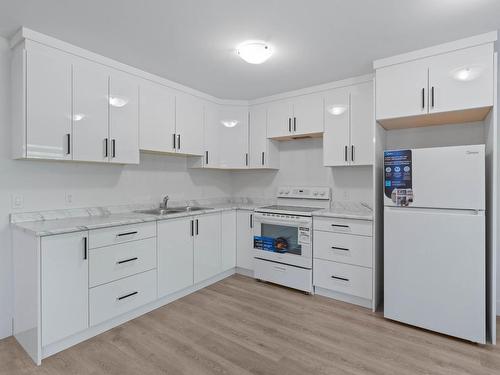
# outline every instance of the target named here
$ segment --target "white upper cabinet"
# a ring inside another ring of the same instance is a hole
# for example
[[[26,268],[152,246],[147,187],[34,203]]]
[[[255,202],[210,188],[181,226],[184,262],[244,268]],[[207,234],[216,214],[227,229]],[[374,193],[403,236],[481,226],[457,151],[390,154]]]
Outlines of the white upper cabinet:
[[[267,139],[267,117],[268,113],[267,109],[267,105],[258,105],[250,107],[249,116],[249,168],[279,168],[279,150],[277,145],[274,141]]]
[[[175,152],[174,139],[176,136],[175,121],[175,107],[176,103],[175,92],[168,88],[159,84],[143,80],[140,85],[140,149],[155,152]]]
[[[183,93],[179,93],[176,97],[176,147],[177,151],[183,154],[196,155],[202,156],[204,154],[203,145],[203,134],[204,108],[203,101],[200,99],[191,95]]]
[[[493,67],[493,56],[494,52],[493,43],[487,43],[471,47],[445,52],[415,60],[414,55],[412,61],[394,63],[390,65],[379,67],[376,71],[376,118],[387,129],[406,127],[436,125],[440,124],[466,122],[483,120],[493,105],[494,76]]]
[[[207,168],[218,168],[219,166],[220,147],[221,141],[219,134],[221,128],[221,124],[219,118],[219,105],[209,102],[205,102],[204,109],[204,156],[202,165]]]
[[[373,163],[373,142],[374,120],[373,85],[371,81],[355,85],[336,89],[326,92],[325,99],[325,128],[323,140],[324,166],[369,165]]]
[[[23,157],[32,158],[55,159],[72,160],[72,147],[71,120],[72,116],[71,99],[72,64],[70,58],[64,54],[41,48],[34,48],[26,52],[26,124],[15,124],[16,127],[26,126],[25,140],[21,140],[25,145],[26,153]],[[24,131],[20,128],[13,130],[19,132]]]
[[[376,74],[376,113],[377,119],[385,119],[405,117],[427,114],[428,96],[428,64],[427,60],[418,60],[402,64],[399,64],[377,69]]]
[[[293,100],[293,115],[292,122],[293,134],[294,136],[309,135],[319,135],[323,132],[324,126],[323,119],[324,121],[323,112],[323,93],[315,94],[304,95],[298,97]]]
[[[109,125],[110,141],[109,160],[114,163],[129,164],[139,164],[139,145],[138,90],[139,92],[138,82],[130,76],[116,72],[113,72],[110,77],[109,84]]]
[[[373,164],[375,115],[374,112],[374,92],[373,81],[351,86],[350,97],[350,134],[351,156],[350,165],[369,165]]]
[[[348,165],[350,160],[349,153],[350,102],[350,89],[349,87],[331,90],[325,94],[325,120],[323,142],[323,161],[325,166],[337,166]]]
[[[139,164],[138,82],[136,78],[103,65],[32,42],[23,42],[15,47],[12,62],[12,153],[14,158],[30,158]]]
[[[432,57],[429,61],[429,86],[430,94],[429,113],[444,112],[474,108],[489,107],[493,105],[493,44],[487,44]]]
[[[217,126],[219,127],[220,146],[219,157],[219,166],[222,168],[245,168],[249,166],[248,141],[248,111],[247,107],[228,106],[220,106],[219,119]]]
[[[88,274],[89,270],[87,245],[88,241],[88,232],[78,232],[55,236],[49,236],[41,238],[41,294],[44,300],[41,306],[42,332],[42,346],[50,344],[88,328],[88,287]]]
[[[104,162],[108,160],[109,153],[108,100],[109,70],[102,66],[85,60],[77,60],[73,66],[73,149],[73,160],[83,161]]]
[[[292,116],[293,106],[289,100],[283,100],[279,101],[268,103],[268,119],[267,138],[276,138],[289,137],[292,133]]]
[[[317,93],[299,96],[292,99],[287,99],[269,103],[268,108],[268,121],[267,138],[292,138],[300,136],[320,136],[323,131],[323,98],[322,94]]]

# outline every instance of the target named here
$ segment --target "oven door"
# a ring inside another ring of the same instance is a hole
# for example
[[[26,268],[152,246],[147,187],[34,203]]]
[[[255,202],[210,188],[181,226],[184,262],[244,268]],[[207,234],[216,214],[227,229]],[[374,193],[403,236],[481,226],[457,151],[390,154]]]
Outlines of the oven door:
[[[291,219],[284,218],[266,217],[257,213],[254,218],[253,243],[253,252],[254,258],[268,260],[310,269],[312,268],[312,222],[311,218]]]

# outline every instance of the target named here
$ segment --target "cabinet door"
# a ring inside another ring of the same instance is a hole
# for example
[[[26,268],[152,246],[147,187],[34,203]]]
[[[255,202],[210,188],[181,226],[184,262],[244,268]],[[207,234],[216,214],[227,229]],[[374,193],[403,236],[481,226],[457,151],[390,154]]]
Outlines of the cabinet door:
[[[267,135],[268,138],[273,138],[289,136],[292,134],[292,122],[291,124],[292,116],[292,110],[291,103],[287,100],[282,101],[271,102],[268,106],[268,112]]]
[[[243,268],[249,270],[253,270],[253,211],[238,210],[237,213],[237,267]]]
[[[109,149],[108,138],[109,140],[108,111],[108,95],[109,71],[104,67],[98,64],[83,60],[78,60],[73,66],[73,160],[100,162],[104,162],[108,160]]]
[[[225,271],[234,268],[236,265],[236,210],[222,212],[221,217],[221,241],[222,271]]]
[[[404,63],[377,69],[376,74],[376,119],[384,119],[404,117],[426,114],[428,106],[428,58],[411,62]]]
[[[252,168],[257,168],[264,167],[269,156],[267,148],[268,141],[266,136],[267,122],[267,106],[262,105],[260,106],[255,106],[250,108],[249,123],[249,166]]]
[[[27,51],[26,92],[26,130],[27,138],[26,140],[27,158],[60,159],[68,160],[72,159],[71,134],[71,94],[72,64],[67,56],[56,52],[31,49]]]
[[[430,92],[429,107],[429,112],[433,113],[493,106],[493,44],[488,44],[474,47],[436,56],[430,59],[429,76],[429,88]]]
[[[350,87],[345,87],[332,90],[326,93],[325,98],[325,124],[323,140],[323,162],[325,166],[339,166],[348,165],[349,153],[349,140],[350,108]]]
[[[175,152],[174,144],[175,130],[175,94],[169,89],[161,85],[146,81],[142,81],[140,87],[140,149],[143,150],[158,152]]]
[[[176,117],[177,151],[183,154],[196,155],[202,156],[204,152],[203,147],[203,120],[204,116],[203,111],[203,104],[202,100],[187,94],[179,93],[176,98]]]
[[[110,138],[111,139],[110,156],[110,161],[114,163],[131,164],[139,164],[139,141],[138,108],[138,83],[133,77],[114,73],[110,76],[109,93]]]
[[[197,283],[214,276],[221,272],[221,213],[213,213],[195,217],[194,258],[194,282]]]
[[[245,168],[249,165],[248,142],[248,111],[247,107],[242,108],[227,106],[221,106],[220,111],[220,118],[218,126],[220,127],[219,133],[221,144],[219,165],[223,168]]]
[[[204,108],[204,150],[203,165],[204,167],[215,168],[219,167],[220,145],[221,144],[220,135],[222,128],[219,119],[219,106],[213,103],[206,102]]]
[[[88,328],[88,256],[86,246],[88,231],[68,234],[44,237],[41,240],[41,299],[42,335],[42,346],[50,344]]]
[[[373,86],[372,81],[358,85],[352,86],[350,92],[350,142],[351,146],[350,161],[351,165],[369,165],[373,164],[373,145],[374,119],[374,109]]]
[[[193,226],[191,218],[180,218],[161,221],[158,222],[158,230],[157,234],[158,248],[158,296],[162,297],[193,285]]]
[[[314,94],[299,96],[293,100],[293,107],[292,130],[295,135],[302,135],[322,133],[324,129],[323,102],[323,93],[319,94]]]

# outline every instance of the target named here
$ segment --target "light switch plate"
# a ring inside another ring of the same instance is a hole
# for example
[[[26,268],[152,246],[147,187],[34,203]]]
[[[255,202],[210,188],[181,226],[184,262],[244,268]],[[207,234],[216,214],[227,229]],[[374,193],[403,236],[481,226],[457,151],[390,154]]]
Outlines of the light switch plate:
[[[23,195],[17,194],[13,194],[11,198],[12,198],[12,202],[11,204],[13,209],[20,209],[24,208],[24,199]]]
[[[73,203],[73,194],[71,193],[66,193],[65,196],[65,201],[67,205],[72,205]]]

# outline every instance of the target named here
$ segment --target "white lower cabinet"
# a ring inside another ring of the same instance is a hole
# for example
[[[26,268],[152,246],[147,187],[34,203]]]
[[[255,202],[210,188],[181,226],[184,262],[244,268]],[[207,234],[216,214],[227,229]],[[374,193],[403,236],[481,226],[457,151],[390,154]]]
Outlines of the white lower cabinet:
[[[373,308],[373,294],[374,276],[372,222],[367,220],[360,220],[337,218],[313,218],[313,283],[316,293],[325,295],[345,301]]]
[[[159,298],[165,296],[193,285],[193,222],[191,217],[166,220],[158,222],[158,291]]]
[[[89,295],[90,305],[90,324],[93,326],[132,310],[155,300],[157,295],[156,290],[156,269],[145,272],[121,279],[90,289]]]
[[[234,210],[222,212],[221,217],[221,242],[222,264],[222,271],[233,269],[236,265],[236,250],[237,244],[236,221],[236,211]]]
[[[42,346],[48,345],[88,328],[89,321],[88,316],[88,274],[89,268],[87,244],[88,238],[88,231],[54,236],[42,237],[41,242],[41,302]]]
[[[221,213],[217,213],[160,221],[158,223],[158,289],[160,297],[179,291],[216,275],[221,272]]]
[[[237,267],[249,270],[253,270],[253,223],[253,211],[247,210],[237,210],[237,263],[236,261]]]
[[[194,247],[194,284],[210,278],[221,272],[221,214],[219,212],[195,217],[194,222],[194,237],[193,241]]]

